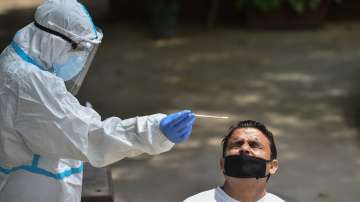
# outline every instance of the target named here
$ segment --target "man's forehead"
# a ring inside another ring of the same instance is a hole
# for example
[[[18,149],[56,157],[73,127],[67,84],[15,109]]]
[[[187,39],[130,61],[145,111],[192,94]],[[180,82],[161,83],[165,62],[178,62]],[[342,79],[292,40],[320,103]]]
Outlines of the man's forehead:
[[[255,128],[237,128],[232,134],[230,138],[230,140],[235,141],[239,139],[255,139],[261,141],[267,141],[267,139],[263,133],[259,130]]]

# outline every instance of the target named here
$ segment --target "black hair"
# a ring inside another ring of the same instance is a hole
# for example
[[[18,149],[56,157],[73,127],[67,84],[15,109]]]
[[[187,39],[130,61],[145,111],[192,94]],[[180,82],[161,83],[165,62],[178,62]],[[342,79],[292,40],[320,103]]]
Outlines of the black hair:
[[[245,121],[240,121],[236,124],[230,127],[229,130],[228,134],[223,138],[222,143],[222,153],[223,157],[225,157],[226,150],[228,142],[229,139],[235,130],[239,128],[255,128],[261,131],[266,137],[269,140],[271,152],[271,160],[276,159],[277,159],[277,151],[275,143],[272,132],[269,131],[264,124],[256,121],[250,120],[243,120]]]

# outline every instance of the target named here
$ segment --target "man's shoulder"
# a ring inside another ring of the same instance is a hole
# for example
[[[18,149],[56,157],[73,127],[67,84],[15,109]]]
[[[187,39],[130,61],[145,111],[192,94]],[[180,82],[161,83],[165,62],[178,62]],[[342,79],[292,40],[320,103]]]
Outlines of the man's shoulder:
[[[187,198],[182,202],[200,202],[204,201],[205,202],[205,201],[210,202],[213,200],[214,201],[215,188],[213,189],[207,190],[194,195]]]
[[[285,202],[284,200],[274,194],[267,192],[265,196],[263,201],[266,202]]]

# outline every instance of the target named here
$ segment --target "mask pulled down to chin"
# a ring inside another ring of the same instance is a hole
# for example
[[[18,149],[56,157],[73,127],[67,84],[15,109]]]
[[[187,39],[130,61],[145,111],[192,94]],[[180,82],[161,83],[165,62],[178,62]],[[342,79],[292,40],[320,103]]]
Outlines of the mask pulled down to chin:
[[[272,160],[267,160],[259,158],[241,154],[242,155],[234,155],[226,156],[224,159],[224,174],[231,177],[242,178],[255,178],[257,179],[267,177],[271,176],[269,175],[271,174],[266,175],[266,164]]]

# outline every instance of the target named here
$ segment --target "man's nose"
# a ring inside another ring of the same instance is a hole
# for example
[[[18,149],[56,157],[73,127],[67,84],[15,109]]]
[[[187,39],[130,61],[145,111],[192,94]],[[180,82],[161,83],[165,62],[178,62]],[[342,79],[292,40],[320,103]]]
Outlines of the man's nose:
[[[244,154],[249,155],[250,153],[250,146],[247,144],[243,144],[239,151],[240,154]]]

